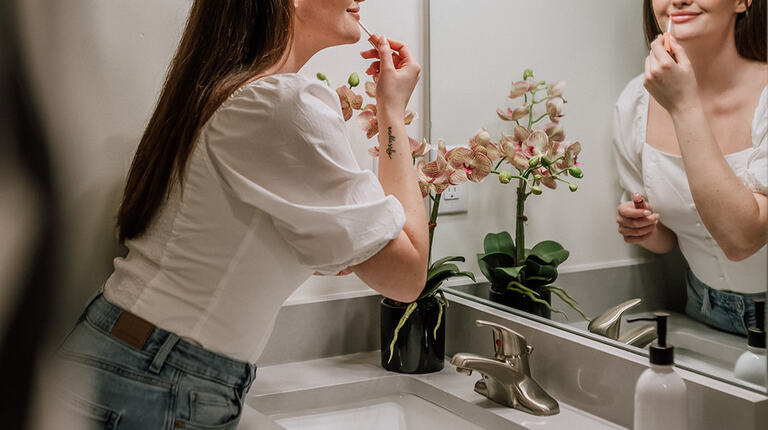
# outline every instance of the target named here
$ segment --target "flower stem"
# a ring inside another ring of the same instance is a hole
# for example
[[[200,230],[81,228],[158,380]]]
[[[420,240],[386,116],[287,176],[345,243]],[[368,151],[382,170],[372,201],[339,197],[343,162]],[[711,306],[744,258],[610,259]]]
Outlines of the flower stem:
[[[542,119],[550,114],[546,113],[544,114],[543,114],[535,120],[534,120],[532,124],[535,124],[542,120]]]
[[[515,239],[515,265],[521,265],[524,257],[525,242],[524,215],[525,201],[527,197],[526,192],[527,181],[521,178],[517,190],[516,226]]]
[[[494,169],[494,170],[498,170],[499,166],[503,163],[502,162],[506,160],[506,156],[504,157],[502,157],[497,164]]]
[[[436,221],[438,216],[438,212],[441,196],[443,194],[436,194],[433,200],[432,210],[431,212],[429,224],[429,247],[428,266],[431,262],[431,256],[433,239],[434,235],[434,231],[436,227]]]

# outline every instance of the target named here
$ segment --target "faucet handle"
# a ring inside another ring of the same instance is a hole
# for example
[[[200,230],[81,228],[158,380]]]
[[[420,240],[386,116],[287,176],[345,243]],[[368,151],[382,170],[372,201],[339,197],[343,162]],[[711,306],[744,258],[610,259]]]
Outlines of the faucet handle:
[[[615,340],[619,337],[621,321],[621,317],[626,311],[639,305],[643,301],[639,298],[635,298],[617,305],[609,309],[599,316],[595,318],[589,323],[588,328],[589,331]]]
[[[508,358],[530,353],[533,348],[527,345],[526,339],[520,334],[502,325],[487,321],[481,320],[476,320],[477,327],[488,327],[492,329],[493,333],[494,346],[496,358],[498,360],[504,361]]]

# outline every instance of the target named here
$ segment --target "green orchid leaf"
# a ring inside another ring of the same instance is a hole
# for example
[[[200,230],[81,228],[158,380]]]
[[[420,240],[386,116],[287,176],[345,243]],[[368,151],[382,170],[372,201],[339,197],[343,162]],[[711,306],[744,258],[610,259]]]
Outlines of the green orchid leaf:
[[[389,347],[390,353],[388,363],[392,361],[394,351],[394,347],[398,338],[399,331],[413,312],[418,306],[417,302],[413,302],[408,305],[403,315],[399,321],[394,331],[394,335]]]
[[[531,252],[528,258],[536,257],[538,259],[543,263],[552,264],[556,267],[563,262],[569,257],[569,251],[566,250],[557,242],[549,240],[547,241],[543,241],[535,245],[531,250]]]
[[[470,278],[473,282],[477,282],[476,281],[474,274],[470,272],[464,272],[456,270],[457,271],[448,271],[442,272],[432,277],[427,283],[419,298],[420,299],[434,295],[444,281],[450,278],[457,277],[465,277]]]
[[[496,283],[494,278],[491,272],[489,265],[482,260],[481,256],[486,255],[484,254],[477,254],[478,258],[478,264],[481,271],[486,278],[487,279],[492,283]]]
[[[447,262],[454,262],[452,261],[460,262],[464,262],[465,258],[462,256],[449,256],[440,259],[436,261],[431,265],[430,264],[429,269],[432,269],[437,267]]]
[[[515,247],[514,242],[511,236],[508,232],[504,231],[499,233],[488,233],[484,239],[484,250],[486,253],[497,252],[502,252],[511,255],[515,255]]]
[[[489,252],[491,253],[478,254],[478,259],[483,261],[488,264],[491,268],[500,267],[510,267],[515,266],[514,261],[514,256],[507,254],[503,252]]]
[[[494,273],[498,276],[503,278],[505,277],[511,280],[519,278],[520,273],[524,266],[518,266],[516,267],[498,267],[494,269]]]
[[[435,268],[428,270],[426,281],[428,284],[432,278],[446,272],[458,272],[460,271],[457,265],[451,263],[447,263]]]

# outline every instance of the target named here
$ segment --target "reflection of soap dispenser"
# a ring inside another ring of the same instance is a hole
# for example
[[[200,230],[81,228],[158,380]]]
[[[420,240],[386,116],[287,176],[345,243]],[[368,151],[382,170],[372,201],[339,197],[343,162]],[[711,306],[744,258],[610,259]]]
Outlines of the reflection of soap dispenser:
[[[687,397],[685,381],[674,371],[674,348],[666,343],[668,313],[656,312],[653,318],[639,318],[627,320],[629,322],[643,320],[657,322],[657,342],[650,345],[650,368],[644,371],[638,379],[635,389],[634,404],[634,430],[687,429]]]
[[[741,355],[736,363],[734,370],[734,376],[739,379],[763,386],[768,385],[768,362],[766,356],[765,308],[765,299],[754,299],[755,307],[756,325],[748,329],[748,350]]]

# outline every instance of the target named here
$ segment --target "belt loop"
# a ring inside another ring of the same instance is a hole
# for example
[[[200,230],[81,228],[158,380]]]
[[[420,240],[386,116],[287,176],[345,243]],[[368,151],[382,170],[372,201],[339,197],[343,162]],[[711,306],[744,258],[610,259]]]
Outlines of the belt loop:
[[[180,337],[173,333],[169,333],[168,337],[165,340],[155,355],[151,364],[150,365],[149,370],[157,375],[159,373],[168,355],[176,344],[180,339]]]
[[[711,316],[711,310],[712,310],[710,298],[711,289],[707,287],[703,287],[702,302],[700,311],[704,316],[709,317]]]

